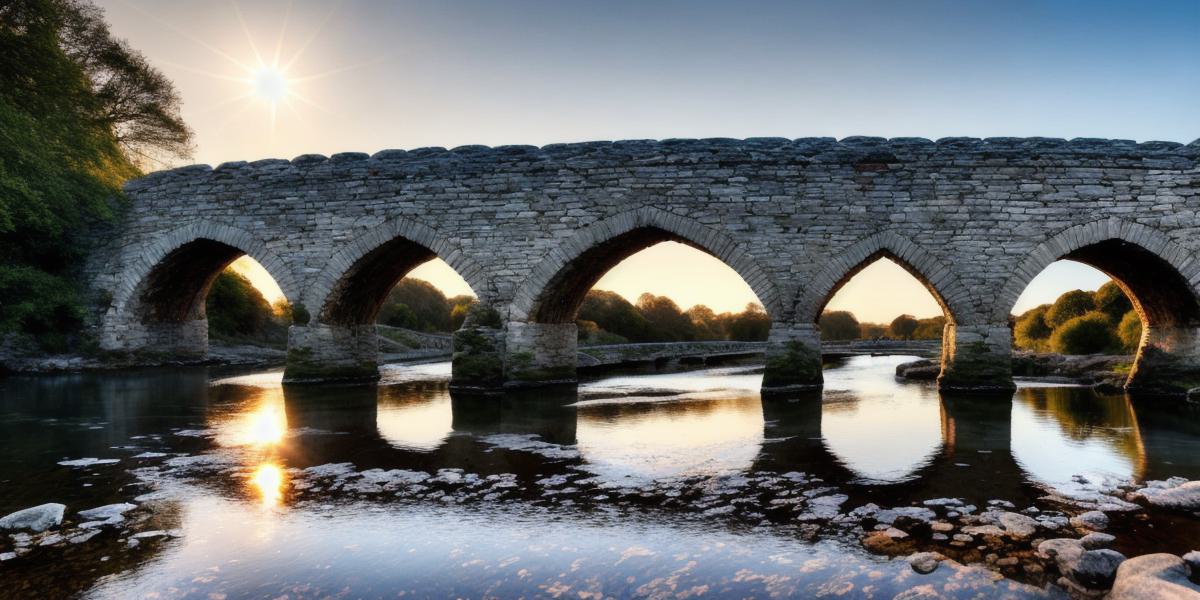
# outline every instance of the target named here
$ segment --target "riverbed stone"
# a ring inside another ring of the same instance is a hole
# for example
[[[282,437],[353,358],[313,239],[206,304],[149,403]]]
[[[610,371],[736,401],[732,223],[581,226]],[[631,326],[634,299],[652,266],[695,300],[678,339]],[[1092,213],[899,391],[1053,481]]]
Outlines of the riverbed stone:
[[[1007,534],[1015,539],[1025,539],[1031,537],[1037,532],[1038,522],[1031,517],[1017,513],[1006,512],[999,515],[999,521]]]
[[[1081,538],[1080,542],[1083,548],[1087,550],[1094,550],[1109,547],[1115,540],[1115,536],[1106,533],[1098,532],[1092,532]]]
[[[1200,481],[1187,481],[1169,480],[1165,482],[1152,482],[1152,484],[1162,484],[1149,486],[1136,491],[1134,496],[1142,498],[1149,503],[1157,507],[1191,511],[1200,510]]]
[[[1188,566],[1180,557],[1170,554],[1160,553],[1134,557],[1123,562],[1117,570],[1115,579],[1108,600],[1200,600],[1200,585],[1189,580]]]
[[[922,574],[927,574],[931,573],[937,569],[940,562],[944,557],[938,553],[932,552],[919,552],[910,556],[908,561],[912,569],[916,572]]]
[[[1120,564],[1126,560],[1125,556],[1120,553],[1110,549],[1100,549],[1083,551],[1070,572],[1070,576],[1077,582],[1090,589],[1106,589],[1111,586],[1116,572]]]
[[[0,518],[0,530],[26,530],[36,532],[41,532],[61,524],[66,506],[58,503],[48,503],[41,505],[17,511]]]
[[[1107,528],[1109,523],[1109,518],[1104,512],[1098,511],[1088,511],[1070,518],[1071,525],[1077,528],[1095,531],[1101,531]]]

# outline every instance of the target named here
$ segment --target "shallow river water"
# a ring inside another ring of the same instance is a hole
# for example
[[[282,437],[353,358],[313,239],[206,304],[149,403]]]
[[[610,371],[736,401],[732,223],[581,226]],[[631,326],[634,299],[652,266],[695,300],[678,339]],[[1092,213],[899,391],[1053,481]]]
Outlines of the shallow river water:
[[[1200,517],[1131,503],[1127,493],[1152,480],[1200,478],[1200,407],[1177,402],[1098,395],[1086,388],[1024,384],[1012,397],[942,397],[931,384],[896,381],[893,367],[913,357],[859,357],[828,366],[822,393],[760,397],[761,373],[749,365],[680,372],[613,375],[563,390],[537,390],[497,397],[462,396],[448,392],[449,364],[387,367],[380,386],[282,387],[278,371],[231,375],[201,368],[0,379],[0,515],[51,501],[68,506],[62,528],[36,536],[0,534],[0,597],[172,598],[727,597],[1062,597],[1055,572],[1034,550],[1041,539],[1082,535],[1069,518],[1098,507],[1109,515],[1114,548],[1129,556],[1154,552],[1185,553],[1200,539]],[[981,529],[1006,510],[1036,518],[1035,534]],[[919,574],[905,557],[922,550],[949,557],[932,573]],[[78,511],[118,503],[131,504],[98,524]]]

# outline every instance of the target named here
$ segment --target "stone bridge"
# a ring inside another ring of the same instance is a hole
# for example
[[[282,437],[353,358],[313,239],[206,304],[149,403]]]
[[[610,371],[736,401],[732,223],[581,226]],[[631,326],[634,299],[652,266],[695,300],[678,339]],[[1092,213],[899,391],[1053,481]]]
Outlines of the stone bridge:
[[[882,255],[894,259],[926,285],[946,312],[940,383],[946,390],[1011,388],[1011,307],[1031,279],[1053,261],[1067,257],[1110,273],[1131,296],[1147,327],[1128,385],[1147,391],[1176,391],[1200,385],[1200,259],[1200,141],[1188,144],[1081,139],[774,139],[598,142],[544,146],[434,148],[341,154],[187,167],[153,174],[126,185],[130,204],[119,225],[98,246],[88,270],[95,301],[94,334],[103,350],[135,360],[207,351],[204,297],[217,272],[245,253],[269,270],[295,309],[287,373],[290,380],[374,377],[379,349],[372,324],[389,288],[413,267],[438,255],[467,280],[482,302],[455,337],[454,383],[460,386],[522,385],[574,379],[576,359],[575,315],[586,291],[611,267],[639,250],[668,239],[688,244],[723,260],[747,281],[771,317],[765,388],[803,388],[822,383],[818,317],[829,298],[857,271]]]

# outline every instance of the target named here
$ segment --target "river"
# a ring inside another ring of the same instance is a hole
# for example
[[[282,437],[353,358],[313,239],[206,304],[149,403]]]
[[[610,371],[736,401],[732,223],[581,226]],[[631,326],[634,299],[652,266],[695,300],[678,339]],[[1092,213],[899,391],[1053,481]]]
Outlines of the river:
[[[1185,553],[1200,535],[1196,514],[1129,504],[1126,493],[1153,479],[1200,478],[1200,407],[1179,402],[1098,395],[1088,388],[1024,384],[1010,397],[942,397],[931,383],[897,381],[893,368],[913,357],[853,357],[827,366],[825,388],[818,393],[760,397],[761,371],[752,365],[609,375],[569,388],[480,397],[448,392],[449,364],[386,367],[379,386],[282,386],[280,371],[233,373],[201,368],[11,377],[0,380],[0,515],[51,501],[67,505],[60,533],[0,535],[0,596],[112,598],[743,597],[840,595],[846,597],[1038,597],[1059,595],[1054,572],[1034,552],[1041,539],[1079,536],[1068,519],[1099,507],[1111,520],[1112,547],[1128,556],[1156,552]],[[1038,528],[1035,534],[963,533],[1004,511],[1026,515]],[[933,573],[919,574],[904,557],[916,551],[936,551],[948,558]],[[129,503],[100,525],[76,514],[82,509]]]

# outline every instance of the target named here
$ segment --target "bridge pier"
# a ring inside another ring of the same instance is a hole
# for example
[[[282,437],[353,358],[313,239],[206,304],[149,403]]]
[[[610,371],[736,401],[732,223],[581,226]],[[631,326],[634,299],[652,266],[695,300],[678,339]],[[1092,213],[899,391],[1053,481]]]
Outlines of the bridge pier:
[[[109,323],[101,330],[100,345],[103,351],[119,353],[130,353],[149,356],[158,355],[189,359],[203,359],[207,354],[209,346],[208,323],[205,318],[175,322],[147,321],[149,322]]]
[[[819,327],[811,323],[773,323],[769,333],[765,357],[764,375],[762,385],[764,389],[778,390],[819,388],[823,383],[820,332]]]
[[[967,325],[949,323],[945,326],[942,349],[942,371],[938,378],[939,389],[949,391],[983,392],[1012,390],[1016,387],[1012,379],[1012,333],[1007,323],[999,324]]]
[[[577,376],[577,326],[573,323],[508,322],[504,353],[504,373],[505,385],[512,387],[570,382],[575,381]]]
[[[358,380],[374,380],[379,378],[378,363],[379,347],[375,325],[336,326],[319,323],[305,326],[294,325],[289,328],[287,361],[284,374],[284,382]]]
[[[1142,343],[1130,372],[1126,387],[1130,392],[1148,395],[1173,395],[1186,394],[1200,387],[1200,328],[1181,326],[1152,326],[1144,327]]]

